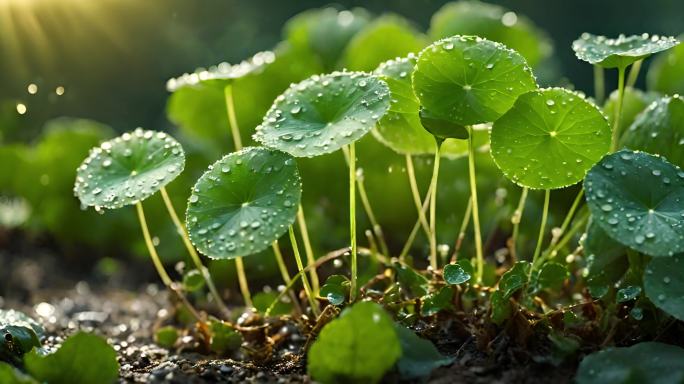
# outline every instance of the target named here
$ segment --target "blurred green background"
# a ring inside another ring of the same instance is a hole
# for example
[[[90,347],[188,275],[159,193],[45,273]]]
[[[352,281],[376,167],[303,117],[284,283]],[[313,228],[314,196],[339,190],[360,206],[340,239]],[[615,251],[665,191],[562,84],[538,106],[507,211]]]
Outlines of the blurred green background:
[[[67,258],[144,254],[132,209],[101,214],[81,210],[71,191],[76,168],[92,145],[138,126],[169,132],[179,137],[189,155],[186,172],[169,187],[179,210],[183,209],[191,185],[209,164],[231,149],[220,83],[185,88],[171,95],[166,89],[167,79],[224,61],[237,63],[260,51],[275,49],[276,63],[235,83],[237,111],[246,141],[273,99],[289,85],[310,75],[342,68],[371,71],[382,61],[420,49],[437,38],[458,33],[477,34],[506,43],[527,57],[542,85],[561,85],[593,94],[592,67],[575,59],[570,44],[583,32],[609,35],[643,33],[678,35],[684,32],[684,2],[677,0],[626,1],[620,0],[547,1],[543,0],[490,1],[501,6],[424,0],[368,1],[341,1],[332,5],[322,1],[163,0],[0,0],[0,224],[53,238]],[[369,196],[394,253],[398,253],[416,218],[408,187],[404,157],[389,151],[368,134],[359,147],[359,165],[363,167]],[[346,245],[346,173],[341,153],[298,162],[303,172],[305,207],[318,255]],[[510,214],[517,201],[519,189],[503,179],[486,152],[478,157],[483,223],[490,255],[502,245],[510,226]],[[453,244],[468,196],[466,163],[462,160],[446,160],[440,180],[439,243]],[[185,255],[157,195],[146,202],[162,255],[169,260],[181,260]],[[667,78],[667,67],[681,63],[682,47],[674,53],[656,58],[664,69],[646,77],[644,69],[636,85],[665,93],[684,92],[684,80]],[[522,242],[535,236],[538,224],[538,194],[534,192],[523,222]],[[267,279],[274,269],[271,256],[248,259],[251,276]],[[572,188],[552,193],[557,212],[569,204],[576,193]],[[416,158],[420,184],[425,192],[432,160]],[[340,29],[341,15],[328,7],[353,10],[353,24]],[[412,253],[419,261],[426,257],[425,241],[420,235]],[[608,91],[614,89],[615,73],[607,71]],[[369,227],[362,212],[360,231]],[[292,19],[295,15],[313,8],[320,9]]]

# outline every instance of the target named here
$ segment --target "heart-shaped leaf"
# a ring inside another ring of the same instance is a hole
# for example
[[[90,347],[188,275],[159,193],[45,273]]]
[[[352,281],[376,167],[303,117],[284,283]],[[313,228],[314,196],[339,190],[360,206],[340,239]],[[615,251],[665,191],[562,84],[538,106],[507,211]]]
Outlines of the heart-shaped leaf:
[[[403,58],[399,58],[382,63],[374,72],[379,78],[387,83],[390,89],[391,101],[389,109],[371,133],[382,143],[398,153],[415,155],[428,154],[434,154],[435,148],[435,140],[432,134],[427,132],[421,121],[420,110],[420,104],[413,91],[411,78],[417,59],[413,54]],[[440,151],[443,157],[455,158],[467,155],[467,141],[452,139],[446,139],[442,144]],[[474,146],[479,147],[487,144],[489,140],[487,129],[478,128],[473,130]],[[462,136],[467,138],[467,132]]]
[[[464,283],[471,279],[472,275],[472,271],[467,271],[462,265],[458,264],[449,264],[444,267],[443,273],[445,282],[452,285],[456,285]]]
[[[604,36],[600,36],[587,33],[583,33],[580,38],[574,41],[572,47],[577,57],[578,58],[591,64],[598,65],[605,68],[624,68],[635,62],[643,59],[651,55],[671,48],[679,44],[678,40],[673,37],[669,37],[647,34],[627,36],[621,35],[617,38],[608,38]]]
[[[562,264],[554,262],[546,262],[539,270],[534,272],[531,278],[530,287],[532,292],[538,292],[545,289],[552,290],[560,290],[563,284],[569,275],[567,267]]]
[[[508,299],[516,292],[527,284],[528,280],[528,273],[531,266],[527,261],[520,261],[516,263],[507,271],[501,276],[498,287],[502,294],[503,299]]]
[[[185,163],[185,155],[182,147],[177,141],[165,133],[139,129],[100,144],[99,148],[94,148],[78,169],[74,192],[83,205],[114,209],[133,204],[148,198],[174,179],[183,171]]]
[[[540,189],[555,189],[574,184],[583,179],[587,171],[608,152],[611,140],[611,132],[607,120],[596,106],[583,99],[580,95],[561,88],[551,88],[529,92],[519,97],[513,107],[494,123],[491,133],[491,153],[498,166],[509,179],[522,186]]]
[[[684,144],[684,98],[678,95],[664,97],[649,105],[647,109],[637,117],[633,124],[625,132],[621,143],[624,147],[635,150],[640,150],[654,154],[662,155],[672,163],[680,167],[684,166],[684,152],[681,148]]]
[[[316,382],[326,383],[344,382],[377,383],[402,355],[401,345],[392,321],[385,311],[375,302],[360,302],[345,310],[340,317],[327,324],[322,330],[317,341],[313,344],[308,353],[307,371]]]
[[[435,40],[455,35],[473,35],[499,42],[521,53],[530,65],[534,67],[551,54],[552,48],[549,38],[528,19],[524,16],[508,10],[500,6],[478,1],[455,1],[447,3],[433,15],[430,24],[429,35]]]
[[[229,82],[247,75],[255,73],[261,70],[266,66],[274,62],[276,58],[275,53],[271,51],[264,51],[256,54],[250,58],[238,64],[231,64],[224,62],[206,69],[202,68],[198,69],[193,73],[186,73],[177,78],[172,78],[167,81],[167,91],[173,92],[183,87],[196,85],[202,82],[210,82],[218,80]]]
[[[421,51],[413,76],[413,87],[421,105],[434,114],[442,118],[464,126],[495,121],[512,106],[518,96],[537,87],[532,72],[521,55],[499,43],[472,36],[453,36],[434,43]]]
[[[684,320],[684,255],[677,255],[667,258],[655,258],[651,260],[646,269],[644,276],[644,286],[646,295],[656,306],[672,316],[680,320]]]
[[[255,140],[265,145],[291,154],[296,157],[313,157],[332,152],[359,139],[372,129],[388,109],[390,102],[388,85],[374,76],[358,72],[335,72],[327,75],[312,77],[292,86],[278,97],[254,135]]]
[[[320,295],[326,298],[330,304],[338,306],[344,303],[350,290],[350,285],[349,280],[346,276],[340,275],[330,275],[320,290]]]
[[[265,148],[250,147],[228,155],[213,164],[205,174],[201,176],[193,188],[186,214],[186,221],[190,238],[200,252],[212,258],[220,259],[251,255],[264,249],[285,232],[294,221],[301,196],[301,182],[295,160],[287,154]]]
[[[654,58],[653,62],[649,65],[649,69],[647,75],[648,90],[661,92],[665,94],[684,94],[684,73],[681,69],[684,64],[684,45],[679,45],[667,52]],[[684,36],[679,36],[681,40]]]
[[[608,236],[602,228],[593,219],[587,227],[586,236],[583,242],[584,251],[586,256],[586,269],[587,271],[585,276],[590,293],[594,297],[599,298],[605,295],[608,291],[610,287],[615,285],[625,274],[629,266],[625,247]]]
[[[606,156],[588,172],[584,185],[587,203],[596,222],[610,237],[624,245],[651,256],[670,256],[684,251],[684,171],[668,162],[664,158],[640,152],[623,150]]]
[[[627,348],[611,348],[590,354],[582,360],[577,373],[576,380],[578,384],[603,384],[607,383],[616,384],[638,383],[659,384],[681,383],[684,379],[684,367],[682,363],[684,359],[684,349],[676,346],[654,342],[643,342]]]

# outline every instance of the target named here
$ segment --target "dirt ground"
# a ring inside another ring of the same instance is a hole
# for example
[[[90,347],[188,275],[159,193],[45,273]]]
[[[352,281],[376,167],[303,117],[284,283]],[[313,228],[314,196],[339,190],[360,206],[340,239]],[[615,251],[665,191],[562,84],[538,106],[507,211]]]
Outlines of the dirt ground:
[[[38,244],[17,235],[0,243],[0,308],[11,308],[21,310],[41,321],[45,326],[49,336],[45,342],[48,347],[56,347],[70,334],[78,330],[91,331],[107,337],[120,356],[120,383],[289,383],[312,382],[305,374],[304,360],[296,358],[303,342],[292,324],[282,324],[282,332],[287,332],[293,341],[284,345],[285,351],[280,351],[281,360],[261,365],[229,359],[222,359],[193,352],[191,344],[181,350],[169,351],[153,343],[152,333],[155,326],[162,323],[169,315],[169,297],[159,285],[147,283],[155,280],[152,271],[138,265],[129,265],[126,270],[116,276],[105,279],[92,272],[93,264],[82,260],[61,260],[51,244]],[[570,382],[576,369],[575,362],[561,367],[537,362],[544,351],[529,352],[514,345],[509,336],[502,333],[493,340],[485,354],[476,344],[474,337],[457,324],[448,324],[436,330],[428,330],[424,334],[431,338],[443,353],[455,358],[453,364],[436,370],[426,382],[433,383],[549,383],[560,384]],[[384,382],[398,382],[398,377],[390,372]]]

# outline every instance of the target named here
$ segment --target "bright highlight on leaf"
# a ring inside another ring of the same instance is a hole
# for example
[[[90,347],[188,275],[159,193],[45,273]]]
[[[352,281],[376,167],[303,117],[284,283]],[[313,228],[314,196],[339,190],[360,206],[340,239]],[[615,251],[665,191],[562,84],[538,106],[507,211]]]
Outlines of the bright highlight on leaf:
[[[389,108],[390,101],[388,85],[374,76],[358,72],[335,72],[327,75],[312,77],[292,86],[276,99],[275,103],[266,115],[262,124],[257,127],[254,139],[266,146],[286,152],[296,157],[312,157],[333,152],[359,139],[372,129]]]
[[[651,55],[671,48],[679,44],[679,41],[673,37],[669,37],[647,34],[627,36],[621,35],[617,38],[610,38],[584,33],[580,38],[574,41],[572,47],[578,58],[591,64],[595,64],[605,68],[624,68],[635,62],[643,59]]]
[[[191,240],[200,252],[212,258],[222,259],[250,255],[267,248],[275,240],[283,234],[294,221],[301,196],[301,183],[295,160],[285,153],[264,148],[251,147],[228,155],[211,165],[208,170],[197,182],[192,190],[186,215],[186,223]]]
[[[574,92],[559,88],[549,88],[530,92],[520,96],[513,107],[494,123],[491,133],[491,153],[498,166],[509,179],[522,186],[537,189],[556,189],[574,184],[582,180],[587,171],[607,153],[610,147],[611,133],[607,120],[597,108]]]
[[[536,88],[534,76],[521,55],[499,43],[472,36],[453,36],[434,43],[426,48],[420,53],[413,77],[413,87],[420,104],[437,117],[465,126],[495,121],[512,106],[518,96]]]
[[[671,256],[684,250],[684,183],[684,171],[668,162],[663,158],[641,152],[622,150],[605,157],[589,171],[584,182],[587,202],[595,222],[613,239],[633,249],[654,257]]]
[[[101,144],[99,148],[94,148],[78,169],[74,192],[83,205],[113,209],[135,204],[151,196],[174,179],[183,171],[185,163],[185,154],[180,144],[166,133],[138,129]]]

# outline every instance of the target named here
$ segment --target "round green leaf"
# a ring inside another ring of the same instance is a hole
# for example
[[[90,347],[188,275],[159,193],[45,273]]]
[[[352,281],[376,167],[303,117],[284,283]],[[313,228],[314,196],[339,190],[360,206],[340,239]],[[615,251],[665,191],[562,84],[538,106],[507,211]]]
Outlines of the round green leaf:
[[[330,304],[338,306],[343,304],[345,301],[350,289],[349,281],[346,276],[340,275],[330,275],[320,290],[320,295],[326,298]]]
[[[596,106],[583,99],[580,95],[561,88],[552,88],[529,92],[521,96],[510,110],[493,124],[491,135],[491,153],[496,163],[506,176],[516,183],[526,187],[540,189],[556,189],[577,183],[583,178],[589,168],[598,161],[609,150],[611,138],[610,128],[606,119]]]
[[[174,179],[183,171],[185,163],[185,155],[182,147],[177,141],[165,133],[139,129],[105,142],[93,149],[78,169],[74,192],[83,205],[114,209],[134,204],[151,196]]]
[[[529,271],[531,267],[530,263],[523,261],[517,262],[508,270],[502,275],[498,285],[498,290],[502,292],[503,298],[507,299],[520,289],[527,284],[528,280]]]
[[[390,102],[388,85],[374,76],[358,72],[335,72],[327,75],[312,77],[292,86],[278,97],[254,135],[255,140],[265,145],[288,153],[296,157],[313,157],[332,152],[359,139],[372,129],[388,109]]]
[[[584,182],[587,203],[596,222],[609,236],[620,243],[633,249],[651,256],[670,256],[684,251],[684,171],[668,162],[664,158],[641,152],[622,150],[605,157],[589,171]]]
[[[413,76],[413,87],[421,105],[434,114],[460,125],[470,125],[495,121],[512,106],[518,96],[537,87],[532,72],[521,55],[499,43],[472,36],[453,36],[434,43],[421,51]]]
[[[684,349],[676,346],[654,342],[643,342],[627,348],[611,348],[590,354],[582,360],[578,370],[576,380],[578,384],[603,384],[607,383],[616,384],[641,383],[656,384],[663,384],[680,383],[684,381]]]
[[[285,232],[294,221],[301,196],[301,183],[296,163],[293,158],[284,153],[264,148],[250,147],[228,155],[211,165],[206,173],[201,176],[193,188],[186,214],[186,221],[190,239],[200,252],[212,258],[220,259],[251,255],[264,249]]]
[[[660,92],[667,94],[684,94],[684,73],[681,69],[684,64],[684,45],[678,45],[669,51],[661,55],[656,56],[650,65],[647,75],[648,90]]]
[[[429,33],[433,40],[455,35],[473,35],[499,42],[521,53],[531,66],[535,66],[551,54],[552,48],[549,38],[528,19],[524,16],[508,10],[500,6],[477,1],[458,1],[447,3],[432,16]]]
[[[345,68],[360,71],[372,71],[382,62],[395,57],[407,55],[412,52],[418,52],[428,44],[426,37],[413,25],[407,20],[399,15],[389,14],[380,17],[373,21],[353,37],[347,46],[344,58]]]
[[[398,153],[415,155],[428,154],[434,154],[436,146],[434,137],[423,127],[419,113],[420,109],[420,104],[413,91],[411,77],[417,60],[415,55],[410,54],[406,57],[390,60],[381,64],[374,73],[389,86],[391,99],[390,106],[387,112],[372,131],[375,138],[383,144]],[[455,158],[467,155],[467,141],[452,139],[446,139],[442,144],[440,152],[444,157]],[[488,144],[488,130],[478,126],[473,132],[475,146],[479,147]]]
[[[471,274],[464,269],[462,265],[456,264],[449,264],[444,267],[443,275],[444,273],[444,279],[448,284],[455,285],[461,284],[466,282],[471,279]]]
[[[376,303],[367,301],[358,303],[343,312],[341,316],[326,325],[308,352],[307,366],[308,372],[316,382],[326,383],[345,382],[377,383],[402,355],[401,345],[391,319],[383,309]]]
[[[224,62],[206,69],[202,68],[197,69],[194,73],[186,73],[177,78],[168,79],[166,87],[169,92],[174,92],[179,89],[184,87],[196,85],[203,82],[212,82],[217,80],[221,80],[229,82],[247,75],[255,73],[264,69],[264,67],[274,62],[276,58],[275,53],[271,51],[264,51],[256,54],[250,58],[234,65]]]
[[[655,258],[651,260],[646,269],[644,276],[644,286],[646,295],[656,306],[672,316],[680,320],[684,320],[684,255],[677,255],[667,258]]]
[[[682,149],[684,145],[684,98],[678,95],[663,97],[650,105],[643,113],[638,116],[634,122],[625,132],[621,142],[624,147],[635,150],[640,150],[654,154],[662,155],[674,164],[680,167],[684,166],[684,153]]]
[[[671,48],[679,44],[678,40],[673,37],[669,37],[645,34],[628,36],[622,35],[615,39],[602,36],[593,35],[588,33],[583,33],[580,38],[574,41],[572,47],[578,59],[606,68],[626,67],[635,62],[643,59],[651,55]]]
[[[560,290],[563,284],[569,275],[567,267],[562,264],[554,262],[547,262],[532,276],[531,287],[534,292],[537,292],[545,289],[552,290]]]
[[[191,292],[195,292],[203,288],[205,284],[205,280],[200,271],[196,269],[192,269],[184,274],[183,279],[183,285],[186,291]]]

